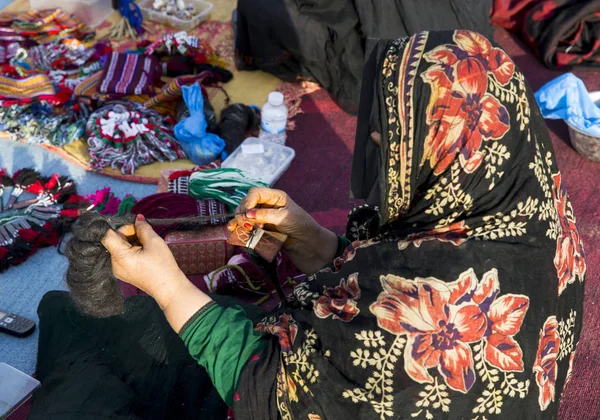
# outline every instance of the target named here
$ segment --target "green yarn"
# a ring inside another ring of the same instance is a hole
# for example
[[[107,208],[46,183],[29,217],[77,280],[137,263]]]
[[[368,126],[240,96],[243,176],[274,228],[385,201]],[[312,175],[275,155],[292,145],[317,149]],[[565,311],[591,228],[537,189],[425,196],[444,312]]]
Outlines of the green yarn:
[[[257,187],[269,187],[268,184],[246,177],[241,170],[233,168],[219,168],[215,169],[204,170],[193,173],[190,177],[189,190],[189,194],[198,200],[205,199],[214,199],[225,203],[231,211],[238,207],[241,201],[247,194],[250,188]]]

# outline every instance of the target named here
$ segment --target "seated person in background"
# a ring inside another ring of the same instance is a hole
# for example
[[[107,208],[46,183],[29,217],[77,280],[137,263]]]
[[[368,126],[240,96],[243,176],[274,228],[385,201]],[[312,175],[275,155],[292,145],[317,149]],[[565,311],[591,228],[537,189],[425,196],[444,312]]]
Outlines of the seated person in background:
[[[111,256],[115,276],[149,293],[156,301],[194,359],[205,368],[220,396],[234,410],[236,419],[309,419],[464,418],[539,419],[554,418],[569,375],[582,324],[583,281],[587,267],[574,215],[553,155],[550,139],[529,87],[509,57],[480,34],[466,31],[421,33],[398,41],[380,41],[367,61],[361,96],[352,181],[352,194],[370,203],[351,212],[346,237],[352,242],[342,253],[346,241],[321,227],[282,191],[253,188],[238,209],[242,215],[230,223],[231,231],[248,219],[289,235],[287,250],[297,266],[311,276],[274,312],[255,324],[241,307],[224,307],[192,285],[178,267],[166,244],[138,214],[135,225],[108,232],[103,242]],[[572,319],[573,328],[560,335],[558,325]],[[136,236],[140,245],[133,246],[123,236]]]

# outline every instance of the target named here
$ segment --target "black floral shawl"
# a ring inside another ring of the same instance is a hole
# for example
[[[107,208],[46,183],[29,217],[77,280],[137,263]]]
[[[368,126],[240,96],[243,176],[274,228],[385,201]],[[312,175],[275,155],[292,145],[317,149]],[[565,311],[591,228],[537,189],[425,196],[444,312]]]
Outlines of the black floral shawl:
[[[381,117],[382,139],[378,179],[382,197],[378,213],[366,206],[351,213],[348,234],[354,242],[340,259],[296,288],[283,309],[258,324],[256,329],[274,336],[269,349],[251,360],[240,378],[234,407],[237,419],[506,419],[525,418],[529,420],[555,418],[560,397],[569,377],[582,323],[583,282],[587,268],[574,214],[556,164],[547,130],[526,81],[506,53],[475,32],[449,32],[423,32],[405,39],[379,44],[374,95]],[[358,136],[369,133],[360,119]],[[357,138],[357,149],[366,144],[363,138]]]

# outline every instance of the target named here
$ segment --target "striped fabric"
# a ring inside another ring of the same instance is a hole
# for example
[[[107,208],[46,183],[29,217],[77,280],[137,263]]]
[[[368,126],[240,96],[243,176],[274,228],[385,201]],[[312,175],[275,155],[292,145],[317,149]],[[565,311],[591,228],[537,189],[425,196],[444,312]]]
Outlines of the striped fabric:
[[[150,108],[162,103],[180,99],[182,95],[182,86],[193,84],[197,82],[202,83],[202,81],[212,75],[207,70],[197,75],[181,76],[173,79],[166,85],[162,89],[159,93],[144,103],[144,106]]]
[[[138,95],[151,93],[151,87],[155,78],[160,76],[160,63],[156,57],[122,53],[112,52],[108,57],[102,79],[100,83],[99,90],[101,93],[127,95],[132,94]]]
[[[98,87],[103,77],[104,71],[102,70],[91,75],[80,83],[74,90],[74,95],[77,97],[95,97],[98,92]]]
[[[29,100],[34,98],[45,99],[49,99],[54,98],[56,91],[50,78],[45,75],[38,75],[23,79],[14,79],[2,76],[0,76],[0,99],[8,99]]]
[[[94,33],[86,24],[76,17],[57,9],[53,10],[34,10],[18,14],[14,19],[11,26],[15,33],[22,36],[34,38],[38,43],[45,43],[54,40],[57,34],[65,35],[70,34],[80,39],[93,35]]]

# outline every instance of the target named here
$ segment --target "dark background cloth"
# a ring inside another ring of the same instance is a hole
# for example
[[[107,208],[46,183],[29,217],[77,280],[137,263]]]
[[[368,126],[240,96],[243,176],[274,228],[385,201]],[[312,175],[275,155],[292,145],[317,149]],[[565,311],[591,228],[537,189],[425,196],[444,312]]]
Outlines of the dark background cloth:
[[[423,30],[438,30],[470,29],[491,37],[492,30],[488,23],[492,0],[286,0],[238,0],[236,36],[236,62],[239,70],[261,69],[285,80],[292,81],[301,78],[317,81],[332,94],[338,105],[348,112],[357,113],[365,52],[366,37],[393,39],[412,35]]]
[[[81,315],[66,292],[53,291],[46,294],[39,305],[40,333],[37,370],[36,375],[43,385],[34,395],[30,419],[35,420],[145,419],[226,419],[227,407],[218,394],[205,370],[192,358],[179,336],[173,331],[155,301],[148,296],[133,296],[125,301],[125,315],[101,319]],[[263,315],[261,309],[245,306],[248,316],[255,319]],[[240,302],[226,297],[216,297],[221,305],[230,306]]]
[[[518,33],[523,40],[542,60],[550,68],[555,68],[573,65],[600,65],[600,0],[494,0],[494,5],[492,13],[492,23]]]

